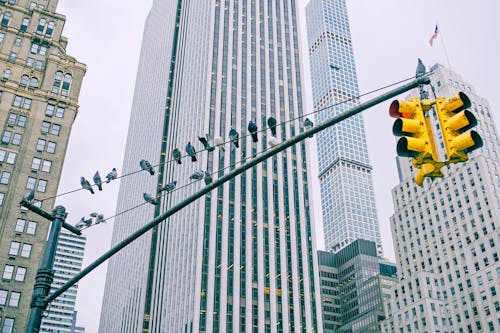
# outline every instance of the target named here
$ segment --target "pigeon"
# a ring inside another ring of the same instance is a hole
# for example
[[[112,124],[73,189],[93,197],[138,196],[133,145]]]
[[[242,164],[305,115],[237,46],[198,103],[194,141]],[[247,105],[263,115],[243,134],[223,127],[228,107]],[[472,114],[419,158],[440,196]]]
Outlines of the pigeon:
[[[106,176],[106,183],[110,183],[113,180],[117,179],[117,173],[116,168],[113,168],[111,172],[109,172]]]
[[[211,174],[207,171],[205,171],[205,184],[207,185],[211,184],[213,179],[212,178]]]
[[[235,129],[231,128],[229,132],[229,137],[231,141],[237,149],[239,146],[239,135],[237,131]]]
[[[210,145],[206,137],[198,137],[199,141],[203,144],[204,148],[209,152],[210,152],[214,151],[215,147],[211,146]],[[208,138],[208,135],[207,136]]]
[[[149,161],[143,159],[143,160],[140,161],[140,165],[141,169],[147,171],[152,175],[154,175],[154,171]]]
[[[192,161],[195,162],[197,161],[196,154],[196,152],[193,146],[192,146],[189,141],[185,148],[186,152],[189,156],[191,156]]]
[[[248,130],[251,134],[253,142],[258,142],[258,138],[257,134],[258,128],[256,124],[252,121],[250,121],[248,125]]]
[[[74,226],[80,230],[86,227],[90,227],[92,224],[92,220],[91,218],[87,219],[84,218],[86,217],[82,217],[78,223]]]
[[[97,186],[99,191],[102,191],[102,180],[98,171],[94,174],[93,179],[94,182]]]
[[[425,66],[420,58],[418,58],[418,63],[416,69],[416,73],[415,77],[417,78],[421,76],[425,75],[426,71],[426,70]]]
[[[181,153],[176,147],[172,152],[173,157],[175,161],[179,164],[182,164],[181,158],[182,156],[181,157]]]
[[[30,202],[34,199],[35,194],[35,190],[33,189],[31,189],[30,192],[29,192],[23,197],[23,201]]]
[[[330,68],[336,70],[340,70],[340,66],[339,68],[338,66],[334,64],[330,64]]]
[[[93,195],[94,193],[94,192],[88,180],[86,180],[82,175],[81,180],[81,184],[82,188],[89,190]]]
[[[275,118],[273,117],[269,117],[267,121],[267,123],[271,131],[272,136],[276,137],[276,128],[277,122]]]
[[[175,189],[177,182],[178,181],[172,181],[161,188],[161,191],[164,191],[169,192]]]
[[[158,205],[159,203],[159,201],[151,196],[151,195],[147,193],[143,193],[143,197],[145,201],[154,205]]]
[[[306,130],[307,130],[311,129],[314,125],[312,121],[308,118],[307,117],[304,121],[304,125]],[[312,135],[308,136],[310,137],[310,138],[314,136]]]
[[[214,138],[214,145],[216,146],[223,152],[225,151],[224,144],[224,142],[222,138],[218,136]]]
[[[192,174],[189,178],[193,180],[200,180],[204,178],[205,173],[202,171],[196,171],[196,172]]]
[[[93,213],[91,213],[90,216],[96,218],[95,224],[99,224],[104,222],[105,221],[104,218],[103,214]]]

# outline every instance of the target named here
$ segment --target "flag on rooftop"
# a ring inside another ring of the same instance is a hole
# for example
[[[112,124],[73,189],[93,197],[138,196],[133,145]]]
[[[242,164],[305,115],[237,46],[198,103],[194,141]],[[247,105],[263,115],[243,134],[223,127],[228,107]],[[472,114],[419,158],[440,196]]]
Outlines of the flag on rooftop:
[[[439,29],[438,30],[438,26],[436,23],[435,30],[429,41],[430,46],[432,47],[433,45],[434,40],[438,37]]]

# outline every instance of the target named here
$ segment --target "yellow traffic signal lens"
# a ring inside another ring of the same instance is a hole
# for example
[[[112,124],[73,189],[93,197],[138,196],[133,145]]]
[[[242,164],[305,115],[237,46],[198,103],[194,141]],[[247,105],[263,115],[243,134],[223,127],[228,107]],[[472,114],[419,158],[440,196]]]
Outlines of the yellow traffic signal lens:
[[[420,121],[412,119],[404,119],[400,118],[395,121],[393,125],[393,133],[395,136],[399,136],[412,135],[420,132],[421,130],[422,125]]]
[[[467,110],[463,110],[452,117],[446,122],[446,126],[450,129],[459,133],[462,133],[468,130],[477,125],[477,120],[475,116],[471,112]]]
[[[459,92],[459,93],[450,98],[446,103],[445,107],[448,112],[452,112],[455,113],[459,112],[471,106],[471,104],[470,100],[466,94],[462,92]]]
[[[409,157],[416,158],[418,155],[426,150],[426,140],[410,137],[403,137],[397,141],[397,152],[398,156]]]
[[[483,146],[483,142],[481,138],[477,132],[473,131],[469,131],[461,134],[455,137],[451,142],[451,148],[457,151],[463,151],[466,153],[468,153]]]

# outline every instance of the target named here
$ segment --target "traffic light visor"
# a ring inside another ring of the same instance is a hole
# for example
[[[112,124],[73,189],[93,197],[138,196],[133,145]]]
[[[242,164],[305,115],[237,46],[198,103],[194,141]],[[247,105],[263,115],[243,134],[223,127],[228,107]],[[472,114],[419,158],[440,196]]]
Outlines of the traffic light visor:
[[[415,111],[418,106],[418,103],[408,101],[394,100],[391,104],[389,108],[389,114],[391,117],[398,118],[402,117],[403,118],[409,118],[413,115]]]
[[[447,121],[446,126],[450,129],[457,132],[457,133],[461,133],[465,132],[473,127],[477,125],[477,120],[475,116],[471,112],[467,110],[463,110],[452,117]]]
[[[416,158],[420,154],[426,150],[426,144],[425,140],[411,137],[403,137],[397,141],[397,156]]]
[[[394,123],[393,126],[393,134],[396,136],[415,135],[413,134],[419,133],[421,129],[421,122],[413,119],[398,118]]]
[[[470,131],[461,134],[453,139],[451,143],[452,148],[456,149],[458,151],[462,151],[466,153],[469,153],[483,146],[483,141],[479,134],[475,131]]]
[[[449,112],[457,113],[471,106],[471,102],[467,95],[463,92],[459,92],[459,93],[448,99],[447,103],[446,104],[446,110]]]

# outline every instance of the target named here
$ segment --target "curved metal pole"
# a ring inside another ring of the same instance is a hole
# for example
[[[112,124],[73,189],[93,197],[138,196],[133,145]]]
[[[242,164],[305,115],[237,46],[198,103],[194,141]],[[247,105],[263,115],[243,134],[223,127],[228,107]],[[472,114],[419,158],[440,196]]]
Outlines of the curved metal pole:
[[[160,215],[125,239],[120,242],[70,280],[60,288],[46,298],[46,302],[49,303],[59,296],[85,276],[123,248],[169,217],[176,213],[191,203],[238,175],[258,164],[268,158],[284,150],[314,134],[334,125],[371,107],[405,92],[415,88],[423,84],[430,84],[430,78],[423,76],[409,83],[368,101],[350,110],[336,116],[324,122],[285,141],[273,148],[265,152],[212,183],[174,206]]]

